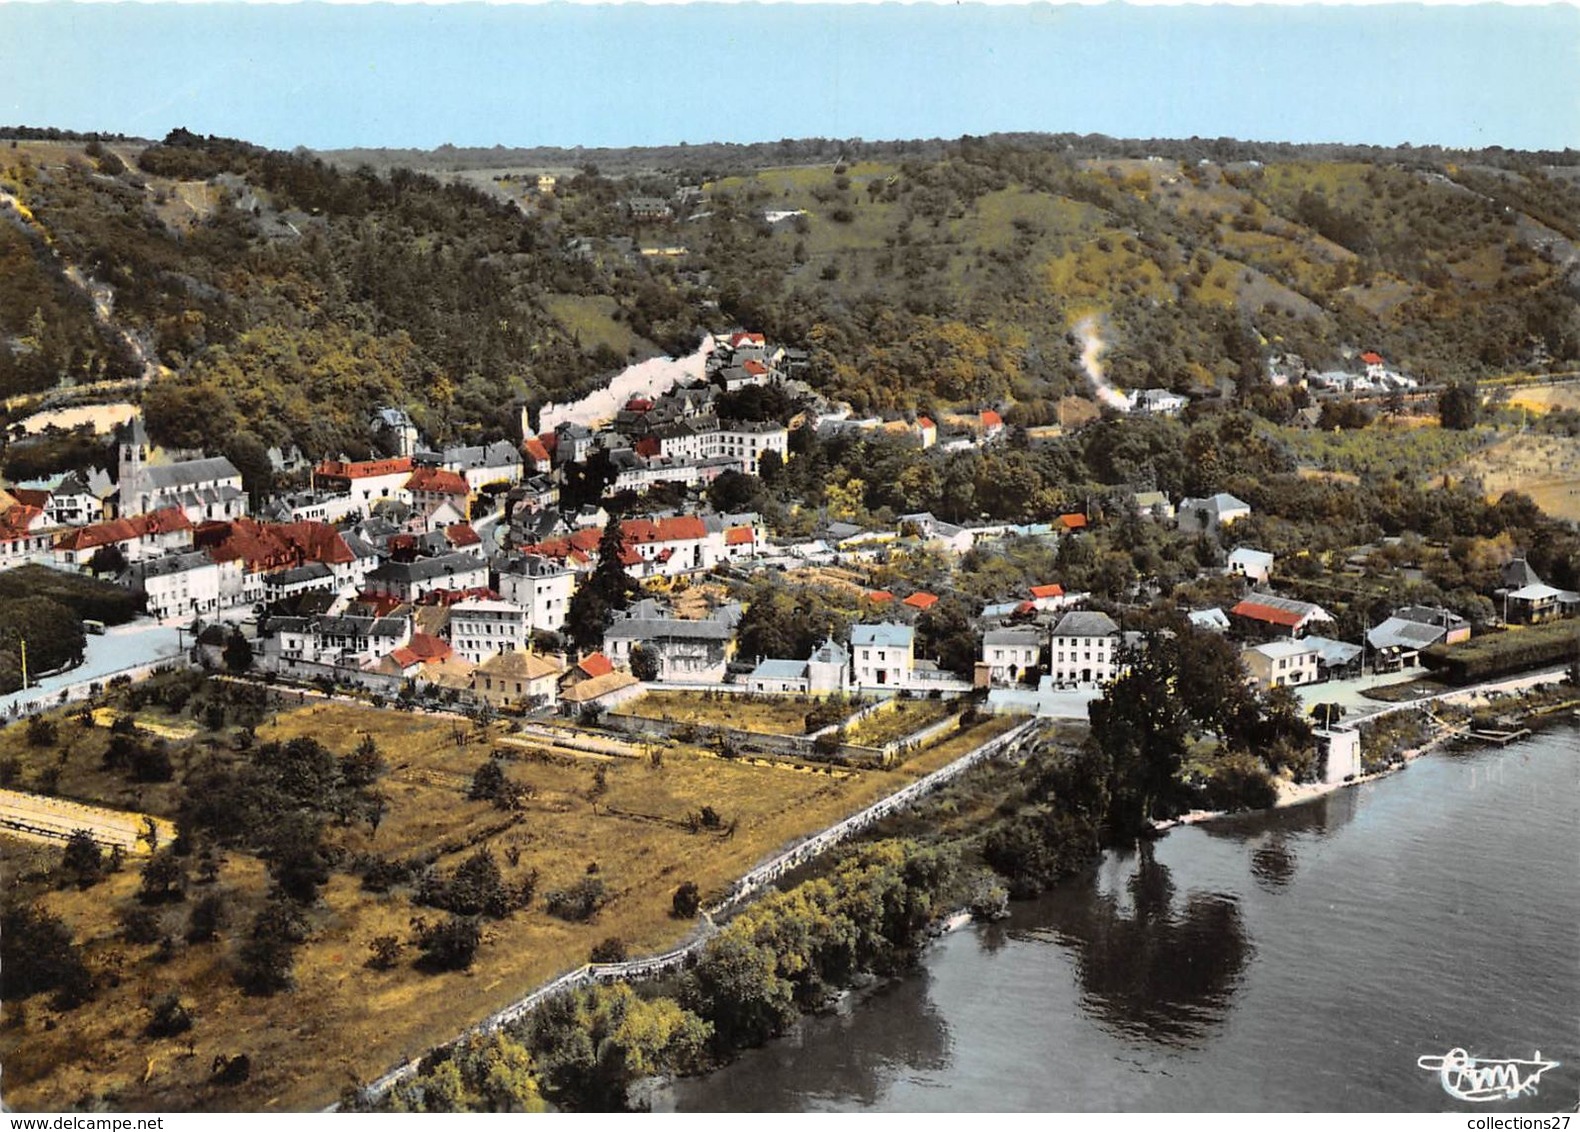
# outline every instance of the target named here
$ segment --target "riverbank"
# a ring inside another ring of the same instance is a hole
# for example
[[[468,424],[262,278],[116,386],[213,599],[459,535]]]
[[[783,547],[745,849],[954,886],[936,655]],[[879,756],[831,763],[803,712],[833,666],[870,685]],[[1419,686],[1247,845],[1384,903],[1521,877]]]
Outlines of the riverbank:
[[[1562,670],[1505,679],[1443,693],[1418,701],[1404,703],[1353,722],[1356,727],[1400,711],[1424,710],[1438,726],[1429,741],[1396,753],[1383,768],[1332,783],[1300,783],[1278,780],[1278,797],[1272,809],[1303,805],[1345,789],[1374,782],[1405,769],[1412,762],[1455,741],[1481,742],[1469,727],[1459,728],[1437,719],[1429,709],[1436,703],[1467,709],[1473,714],[1479,709],[1494,707],[1519,718],[1518,726],[1533,730],[1568,717],[1563,713],[1580,708],[1580,690],[1554,703],[1544,691],[1564,684],[1566,677]],[[1154,822],[1153,830],[1160,833],[1176,827],[1200,824],[1246,812],[1194,810],[1166,822]]]

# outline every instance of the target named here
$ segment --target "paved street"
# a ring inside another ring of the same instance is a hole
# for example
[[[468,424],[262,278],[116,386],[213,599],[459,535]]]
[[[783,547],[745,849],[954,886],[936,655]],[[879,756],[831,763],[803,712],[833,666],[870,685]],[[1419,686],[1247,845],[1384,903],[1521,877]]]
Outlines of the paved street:
[[[1337,680],[1301,686],[1295,690],[1302,703],[1308,708],[1319,703],[1338,703],[1345,709],[1345,721],[1353,723],[1357,719],[1391,706],[1385,702],[1363,696],[1365,690],[1406,682],[1425,675],[1425,669],[1413,668],[1391,673],[1375,674],[1349,680]]]
[[[62,688],[79,683],[104,679],[123,669],[178,655],[181,647],[176,627],[160,625],[147,618],[126,625],[111,628],[102,636],[88,635],[84,664],[77,667],[39,680],[30,688],[0,697],[0,711],[8,715],[20,714],[24,706],[49,699]]]

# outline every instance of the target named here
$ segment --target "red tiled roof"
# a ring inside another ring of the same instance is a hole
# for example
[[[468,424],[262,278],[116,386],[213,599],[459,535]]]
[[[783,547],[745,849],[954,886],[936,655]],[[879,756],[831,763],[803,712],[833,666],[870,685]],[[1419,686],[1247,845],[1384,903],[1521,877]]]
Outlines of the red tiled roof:
[[[677,516],[668,518],[660,519],[657,525],[660,541],[701,540],[707,537],[706,526],[700,518],[695,516]]]
[[[447,540],[452,547],[460,547],[481,545],[482,540],[470,523],[462,522],[450,526],[445,529],[445,535]]]
[[[382,476],[412,471],[412,459],[408,457],[399,457],[372,461],[348,462],[329,460],[322,461],[315,470],[317,476],[339,479],[356,479]]]
[[[742,369],[747,373],[753,376],[761,376],[768,373],[767,367],[754,359],[749,359],[744,362]]]
[[[408,491],[455,496],[469,496],[470,490],[464,477],[458,473],[440,468],[426,466],[417,468],[412,474],[405,486]]]
[[[192,525],[180,507],[170,507],[155,512],[95,524],[68,532],[55,543],[57,549],[80,551],[148,536],[192,529]]]
[[[595,678],[606,675],[614,670],[614,666],[608,657],[601,652],[595,652],[584,658],[575,666],[588,677]]]
[[[937,595],[923,591],[918,591],[904,599],[903,604],[918,610],[925,610],[930,608],[940,600]]]
[[[1032,612],[1036,609],[1034,603],[1030,601],[1022,601],[1016,608],[1016,613],[1025,613]]]
[[[730,345],[732,349],[737,348],[743,344],[765,345],[765,338],[762,333],[748,332],[739,332],[732,335],[730,339]]]
[[[17,503],[41,510],[47,506],[52,496],[51,492],[47,490],[16,487],[9,489]]]
[[[421,632],[414,632],[406,648],[418,661],[440,661],[452,655],[453,651],[450,645],[440,638]]]
[[[646,398],[638,398],[634,397],[627,401],[625,408],[626,411],[635,412],[648,412],[654,408],[654,402]]]
[[[1064,596],[1064,591],[1061,584],[1044,584],[1030,587],[1030,592],[1033,598],[1041,599]]]
[[[40,507],[28,505],[18,505],[7,509],[0,517],[0,539],[12,540],[25,537],[30,534],[30,525],[43,512]]]
[[[337,529],[326,523],[308,520],[286,523],[262,523],[246,517],[233,520],[204,523],[198,528],[194,539],[195,545],[206,550],[216,562],[240,560],[253,572],[293,567],[308,562],[336,565],[350,564],[355,557]]]
[[[727,529],[725,533],[726,545],[740,545],[753,543],[755,539],[755,532],[751,526],[735,526]]]
[[[661,442],[657,437],[648,436],[639,439],[634,446],[634,450],[637,455],[644,457],[653,457],[661,454]]]
[[[868,592],[866,596],[868,600],[878,604],[888,603],[894,601],[894,596],[892,592],[880,590]]]
[[[916,426],[920,429],[927,430],[936,428],[935,422],[928,417],[923,416],[916,419]]]
[[[529,437],[522,446],[524,454],[530,459],[539,463],[548,463],[551,459],[549,451],[542,441],[536,437]]]
[[[1063,514],[1059,518],[1060,523],[1068,530],[1075,530],[1085,528],[1088,524],[1087,516],[1080,513]]]
[[[991,410],[983,410],[980,416],[981,422],[984,427],[994,427],[1002,425],[1003,421],[1001,416],[997,411]]]
[[[1378,365],[1383,364],[1384,360],[1382,356],[1375,352],[1366,352],[1361,355],[1361,360],[1368,365]]]
[[[1263,604],[1246,598],[1231,609],[1231,614],[1250,619],[1292,628],[1299,626],[1303,616],[1295,612]]]

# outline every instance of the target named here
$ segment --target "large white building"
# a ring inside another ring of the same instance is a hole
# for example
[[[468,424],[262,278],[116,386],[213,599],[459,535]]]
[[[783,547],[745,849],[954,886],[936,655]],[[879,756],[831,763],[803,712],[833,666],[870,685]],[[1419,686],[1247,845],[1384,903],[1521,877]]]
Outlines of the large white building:
[[[1101,612],[1078,611],[1065,614],[1051,632],[1049,675],[1055,684],[1091,685],[1108,683],[1118,675],[1120,635],[1118,624]]]
[[[237,586],[241,568],[240,562],[216,563],[202,552],[194,551],[141,560],[133,564],[131,572],[135,586],[145,592],[147,614],[159,620],[170,618],[185,619],[216,613],[222,606],[222,576],[228,573],[231,587]]]
[[[1319,650],[1316,645],[1306,640],[1281,639],[1249,647],[1242,654],[1242,658],[1258,686],[1265,690],[1276,687],[1308,684],[1317,681]]]
[[[559,632],[564,626],[570,600],[575,587],[576,573],[562,564],[538,555],[528,555],[511,562],[500,571],[498,588],[501,598],[525,609],[528,628]]]
[[[500,653],[527,649],[531,630],[526,610],[513,602],[478,599],[468,599],[450,605],[448,632],[450,645],[456,654],[474,665]]]

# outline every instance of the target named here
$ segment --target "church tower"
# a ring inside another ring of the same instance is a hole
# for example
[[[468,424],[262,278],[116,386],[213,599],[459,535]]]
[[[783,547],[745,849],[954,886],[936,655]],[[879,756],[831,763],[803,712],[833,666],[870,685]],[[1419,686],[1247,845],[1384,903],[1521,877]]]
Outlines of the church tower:
[[[149,440],[139,414],[132,418],[122,436],[119,453],[118,480],[120,505],[118,511],[122,517],[143,513],[143,470],[149,458]]]

